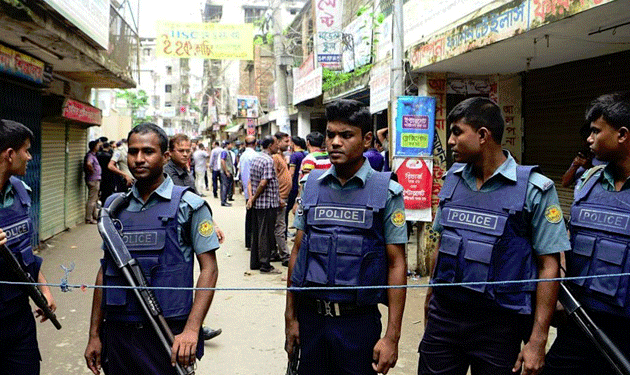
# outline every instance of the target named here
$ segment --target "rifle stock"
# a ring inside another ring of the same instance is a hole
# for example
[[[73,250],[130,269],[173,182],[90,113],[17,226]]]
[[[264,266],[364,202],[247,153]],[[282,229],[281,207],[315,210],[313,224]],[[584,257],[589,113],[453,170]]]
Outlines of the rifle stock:
[[[130,198],[129,193],[127,193],[118,197],[111,203],[110,207],[101,209],[97,226],[100,234],[104,241],[107,249],[117,263],[119,269],[125,278],[129,286],[133,287],[133,292],[144,313],[145,317],[156,333],[162,345],[170,358],[172,354],[171,349],[174,341],[174,337],[163,315],[160,307],[153,290],[147,289],[148,283],[139,263],[129,255],[129,252],[113,222],[112,217],[116,217],[119,211],[122,210]],[[179,375],[194,375],[195,371],[193,366],[183,367],[177,362],[175,368]]]
[[[49,308],[47,299],[36,285],[24,285],[23,287],[28,296],[32,299],[36,306],[42,310],[44,316],[51,321],[51,322],[58,330],[62,328],[53,311]],[[0,254],[14,275],[18,282],[30,283],[34,284],[36,282],[29,273],[23,270],[18,260],[8,247],[5,245],[0,246]]]
[[[624,355],[610,339],[595,323],[590,317],[578,301],[572,294],[564,282],[561,282],[558,297],[559,300],[566,309],[569,315],[589,338],[610,364],[618,375],[630,375],[630,363]]]

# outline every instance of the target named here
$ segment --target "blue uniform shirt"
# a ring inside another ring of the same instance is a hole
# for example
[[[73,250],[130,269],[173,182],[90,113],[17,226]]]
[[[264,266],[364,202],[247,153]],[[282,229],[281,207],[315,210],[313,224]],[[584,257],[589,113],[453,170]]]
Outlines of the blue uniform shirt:
[[[6,185],[4,189],[0,195],[0,209],[9,207],[14,204],[15,196],[18,193],[14,189],[10,181],[7,181]],[[29,194],[29,195],[33,194],[31,189],[23,180],[21,182]]]
[[[575,192],[581,189],[587,177],[591,178],[596,178],[595,174],[599,175],[603,172],[603,177],[601,180],[601,184],[604,190],[613,192],[616,191],[615,184],[615,180],[612,172],[612,168],[611,164],[607,164],[602,170],[601,172],[595,172],[590,169],[585,172],[580,178],[576,184]],[[630,189],[630,178],[624,182],[622,186],[621,191],[625,190]]]
[[[385,244],[403,244],[407,243],[407,238],[406,223],[404,219],[404,205],[402,193],[403,189],[401,185],[394,181],[390,181],[388,194],[383,219]],[[375,172],[371,167],[369,163],[364,158],[364,163],[354,176],[347,180],[345,185],[342,186],[337,176],[335,166],[332,166],[318,179],[323,181],[334,189],[343,191],[360,188],[364,185],[366,180]],[[299,209],[295,216],[294,225],[296,229],[305,231],[305,220],[303,211]],[[310,174],[305,176],[301,182],[305,182]]]
[[[200,254],[210,251],[214,251],[219,248],[219,243],[210,211],[204,203],[203,199],[188,190],[183,196],[180,202],[177,215],[178,224],[178,238],[180,247],[185,256],[186,260],[190,260],[193,248],[196,254]],[[156,204],[160,201],[167,201],[171,199],[172,192],[174,185],[171,178],[167,176],[165,180],[149,197],[146,202],[143,201],[135,185],[132,188],[132,198],[128,206],[125,210],[131,212],[139,212],[148,208]],[[181,230],[190,219],[190,235]],[[200,207],[194,211],[193,207]]]
[[[530,224],[531,242],[533,248],[537,255],[546,255],[570,250],[570,245],[557,194],[553,181],[539,173],[533,172],[529,177],[524,210],[527,220]],[[454,171],[448,171],[460,175],[471,191],[492,192],[504,185],[506,181],[516,181],[516,171],[517,163],[511,155],[507,153],[507,159],[479,189],[477,189],[477,181],[472,172],[472,166],[468,164]],[[433,229],[440,234],[444,228],[439,222],[441,215],[441,208],[438,208],[433,225]]]

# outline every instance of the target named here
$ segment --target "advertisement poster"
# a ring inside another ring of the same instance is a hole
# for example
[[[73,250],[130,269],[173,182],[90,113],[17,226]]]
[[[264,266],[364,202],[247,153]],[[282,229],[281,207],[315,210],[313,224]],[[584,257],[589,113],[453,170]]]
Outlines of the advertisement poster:
[[[246,123],[247,125],[247,135],[256,135],[256,125],[257,119],[253,118],[248,118]]]
[[[432,155],[435,123],[435,117],[436,99],[433,97],[400,96],[397,101],[396,124],[396,132],[394,157],[411,157],[428,156]]]
[[[342,25],[343,7],[342,0],[319,0],[315,5],[315,50],[317,54],[316,62],[323,67],[333,70],[341,70],[342,42]]]
[[[394,158],[394,169],[398,178],[398,182],[404,187],[403,196],[405,208],[405,213],[407,221],[415,221],[432,222],[431,207],[431,202],[432,184],[433,180],[432,173],[433,161],[431,157],[426,158]]]
[[[237,96],[237,103],[238,117],[249,118],[259,118],[258,109],[258,96]]]

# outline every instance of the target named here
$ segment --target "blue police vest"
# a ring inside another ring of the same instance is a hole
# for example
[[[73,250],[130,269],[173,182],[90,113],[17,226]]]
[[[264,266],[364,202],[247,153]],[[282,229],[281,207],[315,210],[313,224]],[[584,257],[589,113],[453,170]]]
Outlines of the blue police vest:
[[[0,210],[0,226],[7,235],[7,246],[14,253],[24,269],[37,281],[42,261],[40,257],[34,255],[30,242],[33,226],[28,212],[31,205],[31,200],[29,195],[22,182],[15,177],[11,177],[8,182],[12,184],[15,194],[15,198],[12,206],[4,208]],[[23,290],[20,286],[5,285],[0,286],[0,309],[3,313],[7,313],[5,304],[15,298],[24,294]],[[0,280],[15,280],[12,274],[10,274],[3,260],[0,259]]]
[[[439,196],[442,210],[440,224],[444,227],[434,273],[431,283],[476,282],[536,279],[537,274],[532,247],[529,238],[528,226],[524,218],[524,208],[529,177],[535,166],[517,166],[517,180],[515,184],[505,185],[490,193],[471,190],[460,175],[448,173]],[[486,300],[493,301],[492,305],[496,305],[523,314],[531,314],[533,294],[536,287],[535,283],[494,285],[480,284],[464,287],[484,296]],[[455,295],[450,288],[434,288],[434,294]],[[463,296],[476,298],[476,293],[462,293]],[[451,171],[461,168],[462,164],[458,163],[452,166]]]
[[[630,245],[630,190],[615,192],[606,191],[600,183],[604,173],[600,172],[586,181],[585,185],[576,193],[574,203],[571,210],[571,219],[570,226],[572,251],[567,254],[567,276],[584,276],[623,273],[630,272],[630,260],[628,256]],[[622,316],[630,317],[630,304],[628,300],[629,277],[625,276],[574,280],[573,284],[578,285],[579,299],[582,304],[592,309]]]
[[[171,201],[162,201],[141,212],[130,212],[123,209],[118,218],[122,225],[122,233],[123,239],[132,256],[138,261],[150,286],[179,287],[193,287],[193,259],[186,261],[179,246],[177,214],[180,201],[188,187],[174,186]],[[108,319],[120,321],[142,321],[144,316],[131,289],[104,289],[103,300]],[[154,292],[166,318],[186,318],[192,306],[193,294],[191,290],[164,290],[156,289]],[[103,263],[104,285],[129,285],[107,251]],[[106,203],[108,207],[118,194],[113,194]]]
[[[363,188],[341,191],[332,188],[318,179],[325,171],[314,170],[310,173],[302,197],[306,225],[295,266],[292,275],[292,285],[300,287],[317,286],[354,286],[387,285],[387,272],[388,268],[385,245],[383,221],[383,212],[387,202],[390,173],[375,172],[367,179]],[[337,302],[348,302],[360,305],[371,305],[387,302],[386,290],[372,289],[361,290],[329,291],[324,290],[303,292],[306,296]]]

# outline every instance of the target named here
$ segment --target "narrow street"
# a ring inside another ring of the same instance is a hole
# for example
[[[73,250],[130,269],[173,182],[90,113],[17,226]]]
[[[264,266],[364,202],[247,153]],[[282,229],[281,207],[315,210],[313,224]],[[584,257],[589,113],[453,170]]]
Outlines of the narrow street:
[[[260,292],[254,291],[220,291],[215,294],[213,303],[205,321],[211,328],[221,328],[223,333],[205,344],[206,353],[202,361],[198,362],[197,374],[272,375],[284,374],[286,370],[286,355],[283,349],[284,337],[284,313],[285,291]],[[92,288],[81,292],[78,288],[64,294],[57,287],[53,291],[58,306],[57,315],[63,327],[59,332],[49,323],[38,324],[38,334],[42,359],[42,375],[75,374],[90,374],[82,357],[87,341],[92,295]],[[280,287],[285,286],[286,266],[282,275],[262,275],[255,271],[249,271],[249,255],[244,246],[244,198],[236,194],[234,205],[230,207],[220,207],[219,200],[211,197],[206,198],[212,207],[215,219],[226,234],[226,240],[217,253],[219,268],[218,287]],[[93,284],[99,264],[101,242],[95,225],[81,225],[48,241],[40,254],[44,259],[43,271],[50,282],[58,283],[64,275],[61,265],[68,266],[74,261],[75,267],[68,279],[69,284]],[[412,289],[408,292],[398,364],[389,374],[408,374],[416,372],[417,360],[417,348],[423,325],[421,320],[425,289]],[[409,283],[425,283],[426,279],[413,280],[409,279]],[[386,313],[383,322],[385,327]]]

